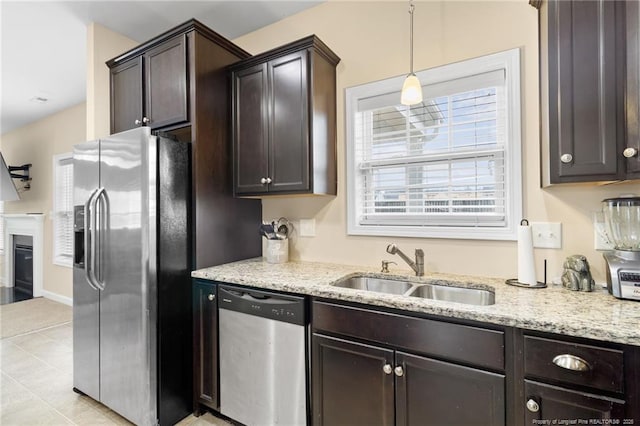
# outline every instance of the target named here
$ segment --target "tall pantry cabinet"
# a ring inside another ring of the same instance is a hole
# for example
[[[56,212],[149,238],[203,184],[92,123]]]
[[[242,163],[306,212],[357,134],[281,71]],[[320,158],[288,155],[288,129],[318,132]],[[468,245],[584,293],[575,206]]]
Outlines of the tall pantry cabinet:
[[[261,204],[259,200],[235,199],[232,193],[232,158],[230,142],[229,84],[226,67],[251,55],[196,20],[192,19],[107,62],[110,69],[111,132],[115,133],[138,126],[150,126],[152,130],[166,132],[191,145],[192,155],[192,198],[191,225],[194,238],[193,257],[193,270],[261,255],[261,243],[255,227],[261,222]]]

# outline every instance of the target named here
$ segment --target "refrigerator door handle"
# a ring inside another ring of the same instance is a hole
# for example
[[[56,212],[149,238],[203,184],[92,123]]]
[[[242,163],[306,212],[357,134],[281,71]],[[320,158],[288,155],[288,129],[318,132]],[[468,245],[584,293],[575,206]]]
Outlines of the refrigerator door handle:
[[[85,255],[84,270],[85,278],[87,282],[94,290],[98,290],[98,287],[96,287],[92,280],[90,271],[91,265],[91,260],[93,256],[90,243],[90,228],[91,206],[94,196],[97,191],[97,189],[92,192],[90,196],[84,205],[84,239]]]
[[[93,283],[98,290],[104,290],[104,287],[99,282],[96,275],[96,270],[98,266],[96,258],[100,256],[98,252],[97,239],[98,235],[97,212],[97,204],[101,195],[104,191],[103,187],[97,189],[90,201],[90,214],[91,212],[90,221],[90,245],[91,257],[89,260],[90,266],[89,275]]]
[[[97,270],[96,285],[102,290],[104,290],[106,285],[103,274],[103,267],[105,263],[104,253],[105,253],[104,247],[108,244],[107,240],[108,236],[110,208],[109,198],[105,188],[100,188],[96,196],[96,202],[97,210],[100,214],[99,220],[96,219],[97,225],[97,260]]]

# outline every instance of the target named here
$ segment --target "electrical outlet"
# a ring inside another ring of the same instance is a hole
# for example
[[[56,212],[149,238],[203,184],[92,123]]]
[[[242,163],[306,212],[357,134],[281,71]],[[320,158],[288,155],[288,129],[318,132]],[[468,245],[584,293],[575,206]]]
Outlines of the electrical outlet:
[[[315,219],[300,219],[299,228],[299,235],[302,237],[314,237],[316,236],[315,225]]]
[[[533,244],[534,248],[553,248],[560,249],[562,246],[562,227],[561,223],[541,222],[532,222],[531,225]]]
[[[594,248],[601,251],[612,250],[614,249],[614,245],[609,241],[604,223],[604,218],[602,212],[594,212],[593,215],[594,239]]]

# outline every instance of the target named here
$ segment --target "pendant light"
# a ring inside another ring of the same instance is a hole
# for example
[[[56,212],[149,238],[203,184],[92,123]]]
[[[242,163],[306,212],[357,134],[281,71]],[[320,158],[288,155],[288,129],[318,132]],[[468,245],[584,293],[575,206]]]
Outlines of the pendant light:
[[[404,105],[413,105],[422,102],[422,88],[419,80],[413,70],[413,20],[414,8],[413,1],[410,1],[409,13],[410,15],[410,74],[407,75],[402,88],[401,97],[401,103]]]

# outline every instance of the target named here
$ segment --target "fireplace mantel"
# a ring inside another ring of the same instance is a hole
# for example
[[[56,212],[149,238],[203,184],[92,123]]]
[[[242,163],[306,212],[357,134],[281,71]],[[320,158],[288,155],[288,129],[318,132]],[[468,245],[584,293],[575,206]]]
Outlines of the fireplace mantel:
[[[9,287],[13,287],[14,283],[14,254],[12,248],[14,235],[27,235],[33,237],[33,297],[38,297],[43,295],[43,242],[44,214],[3,214],[2,217],[4,221],[4,257],[5,261],[4,268],[4,286]]]

